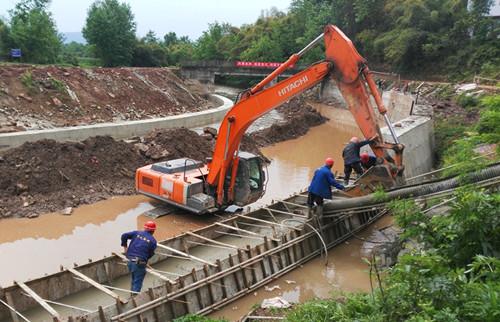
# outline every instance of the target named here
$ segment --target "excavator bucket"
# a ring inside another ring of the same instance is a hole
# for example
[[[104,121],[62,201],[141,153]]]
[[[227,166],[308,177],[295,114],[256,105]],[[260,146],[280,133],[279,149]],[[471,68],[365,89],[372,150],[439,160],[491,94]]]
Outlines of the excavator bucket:
[[[396,182],[391,173],[387,165],[377,165],[372,167],[368,170],[355,182],[353,186],[344,190],[345,195],[353,197],[366,195],[374,192],[378,189],[383,188],[384,190],[389,189],[395,186]]]

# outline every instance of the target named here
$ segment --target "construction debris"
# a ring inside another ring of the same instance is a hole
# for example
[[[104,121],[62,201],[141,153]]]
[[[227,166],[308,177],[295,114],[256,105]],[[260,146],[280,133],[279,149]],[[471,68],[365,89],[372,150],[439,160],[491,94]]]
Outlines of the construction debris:
[[[261,308],[265,309],[268,308],[287,308],[291,307],[291,304],[287,301],[284,299],[280,297],[276,297],[272,298],[263,300],[262,305],[261,303]]]

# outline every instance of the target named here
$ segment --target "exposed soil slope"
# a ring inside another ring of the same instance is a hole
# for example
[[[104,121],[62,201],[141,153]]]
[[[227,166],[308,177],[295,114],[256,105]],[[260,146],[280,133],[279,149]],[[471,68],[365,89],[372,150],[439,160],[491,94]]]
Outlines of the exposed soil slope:
[[[176,76],[169,68],[101,68],[87,69],[72,67],[17,65],[2,65],[0,69],[0,132],[20,131],[28,129],[32,129],[89,124],[122,120],[132,120],[159,117],[203,110],[214,106],[208,100],[208,95],[203,86],[195,81],[186,81]]]

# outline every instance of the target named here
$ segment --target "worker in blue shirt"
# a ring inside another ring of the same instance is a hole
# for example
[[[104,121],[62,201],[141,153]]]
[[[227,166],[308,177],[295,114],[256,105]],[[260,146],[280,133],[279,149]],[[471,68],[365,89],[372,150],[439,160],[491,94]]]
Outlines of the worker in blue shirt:
[[[331,186],[333,186],[340,190],[344,190],[346,188],[344,186],[336,181],[332,172],[331,172],[334,162],[333,158],[327,158],[325,161],[325,165],[317,169],[314,174],[313,178],[310,185],[308,189],[309,194],[307,203],[311,208],[316,202],[316,205],[321,206],[323,205],[323,200],[332,198]]]
[[[121,246],[124,247],[124,252],[128,260],[128,268],[131,275],[131,290],[134,292],[140,292],[142,287],[146,272],[147,261],[153,256],[157,246],[157,242],[153,235],[156,229],[156,224],[152,221],[147,221],[144,225],[144,231],[133,231],[125,233],[121,235]],[[128,240],[131,240],[129,245],[127,246]]]

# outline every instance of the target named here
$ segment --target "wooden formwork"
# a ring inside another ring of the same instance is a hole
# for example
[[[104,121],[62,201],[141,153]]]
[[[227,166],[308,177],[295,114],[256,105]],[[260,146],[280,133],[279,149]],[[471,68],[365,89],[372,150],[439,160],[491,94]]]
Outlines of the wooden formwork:
[[[190,260],[185,262],[191,271],[174,278],[155,271],[150,271],[159,280],[154,286],[134,296],[123,298],[106,292],[109,296],[105,302],[99,303],[92,312],[75,311],[71,316],[53,316],[54,321],[168,321],[189,313],[208,314],[232,301],[242,297],[320,254],[325,243],[327,247],[333,247],[365,227],[383,214],[382,208],[373,208],[336,213],[324,212],[320,229],[313,228],[316,221],[308,217],[309,210],[304,205],[304,198],[299,195],[244,215],[238,215],[198,230],[159,242],[161,254],[154,257],[151,264],[167,261],[170,257],[179,256]],[[42,299],[57,301],[70,294],[94,287],[104,293],[114,279],[128,274],[121,257],[117,255],[77,267],[77,272],[71,269],[25,283],[29,288]],[[3,290],[0,295],[13,308],[20,312],[44,303],[26,295],[18,284]],[[191,251],[203,246],[223,249],[218,258],[209,260],[190,255]],[[236,236],[253,241],[241,246],[221,241],[227,235]],[[0,310],[0,321],[16,315],[5,308]]]

